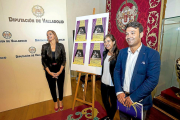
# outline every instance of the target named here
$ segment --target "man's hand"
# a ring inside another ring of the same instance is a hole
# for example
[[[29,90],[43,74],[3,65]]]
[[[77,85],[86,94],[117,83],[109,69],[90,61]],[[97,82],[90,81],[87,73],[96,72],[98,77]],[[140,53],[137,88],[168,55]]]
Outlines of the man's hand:
[[[117,95],[117,97],[118,101],[124,105],[125,99],[125,94],[123,93],[121,93]]]
[[[124,105],[128,107],[131,107],[132,103],[132,102],[129,96],[125,98],[125,100]]]

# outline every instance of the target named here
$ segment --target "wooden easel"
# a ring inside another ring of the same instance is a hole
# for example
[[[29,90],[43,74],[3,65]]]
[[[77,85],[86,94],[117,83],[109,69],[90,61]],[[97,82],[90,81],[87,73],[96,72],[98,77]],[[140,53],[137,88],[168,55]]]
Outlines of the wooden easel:
[[[89,73],[78,71],[76,72],[79,72],[78,82],[76,88],[74,99],[73,104],[72,110],[74,110],[74,108],[76,100],[85,104],[87,104],[91,106],[92,106],[92,120],[94,117],[94,105],[95,91],[95,76],[96,74]],[[85,101],[86,93],[87,86],[88,76],[89,74],[94,76],[92,77],[91,81],[92,79],[92,103],[90,102]],[[80,81],[81,75],[81,73],[85,73],[86,74],[85,79],[84,91],[83,95],[83,99],[81,99],[77,98],[77,95]]]
[[[74,110],[74,108],[76,100],[85,104],[87,104],[91,106],[92,106],[92,119],[94,119],[94,105],[95,91],[95,76],[96,74],[89,73],[85,72],[79,71],[75,71],[78,72],[79,72],[78,82],[76,88],[74,99],[73,104],[72,110]],[[87,86],[88,76],[89,74],[94,76],[92,78],[91,76],[92,84],[92,103],[85,101],[86,93]],[[84,91],[83,96],[83,100],[78,98],[77,97],[78,90],[81,76],[81,73],[85,73],[86,75],[85,80]],[[95,14],[95,8],[93,8],[93,14]]]

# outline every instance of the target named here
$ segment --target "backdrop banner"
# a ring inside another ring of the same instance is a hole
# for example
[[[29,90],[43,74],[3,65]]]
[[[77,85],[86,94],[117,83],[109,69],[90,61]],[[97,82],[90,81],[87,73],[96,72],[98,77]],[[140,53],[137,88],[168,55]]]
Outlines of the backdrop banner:
[[[147,46],[156,50],[158,50],[158,44],[159,40],[158,39],[159,29],[159,25],[161,6],[161,0],[107,0],[107,6],[106,8],[109,13],[109,27],[108,32],[114,35],[117,41],[118,48],[121,49],[122,49],[128,46],[127,42],[125,40],[125,31],[124,29],[126,24],[130,23],[128,22],[136,21],[140,22],[143,26],[144,30],[144,35],[142,39],[142,43]]]
[[[1,80],[0,89],[0,112],[3,111],[24,106],[27,105],[52,99],[47,81],[45,76],[45,72],[41,62],[41,49],[43,44],[48,43],[47,38],[46,32],[49,30],[54,30],[58,36],[59,42],[63,44],[65,48],[66,54],[66,72],[64,86],[64,96],[71,95],[71,85],[69,63],[69,53],[68,48],[67,29],[66,6],[66,0],[58,0],[50,1],[46,0],[30,1],[14,0],[16,1],[8,0],[0,0],[0,27],[1,25],[0,34],[0,82]]]

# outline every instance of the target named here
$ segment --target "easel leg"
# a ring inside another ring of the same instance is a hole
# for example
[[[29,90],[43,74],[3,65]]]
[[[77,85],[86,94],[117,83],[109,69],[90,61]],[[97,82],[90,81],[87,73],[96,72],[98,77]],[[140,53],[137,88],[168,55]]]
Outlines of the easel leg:
[[[95,91],[95,75],[93,75],[92,85],[93,83],[92,88],[92,119],[94,119],[94,105]]]
[[[79,73],[78,82],[76,88],[76,90],[74,98],[72,110],[74,110],[75,102],[76,102],[77,94],[79,86],[81,75],[81,73]]]
[[[83,97],[83,101],[85,101],[86,94],[87,84],[88,78],[88,74],[86,74],[85,80],[84,93]]]

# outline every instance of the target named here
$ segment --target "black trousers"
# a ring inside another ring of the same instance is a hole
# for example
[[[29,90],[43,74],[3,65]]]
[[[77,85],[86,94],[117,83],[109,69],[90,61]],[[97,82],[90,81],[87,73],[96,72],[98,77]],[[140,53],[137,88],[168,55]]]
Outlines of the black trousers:
[[[114,86],[105,85],[104,83],[101,83],[101,90],[102,100],[108,116],[110,119],[113,119],[117,109],[117,97],[115,93],[115,89]],[[109,99],[110,97],[110,101]]]
[[[56,86],[56,80],[57,82],[59,96],[59,100],[62,101],[63,99],[63,94],[64,80],[65,74],[65,70],[64,68],[62,72],[59,76],[58,79],[54,78],[51,78],[53,77],[46,72],[44,73],[46,73],[46,77],[48,82],[51,94],[54,102],[57,102]],[[59,71],[61,66],[57,65],[53,65],[53,66],[49,68],[51,72],[55,72],[55,73]]]

